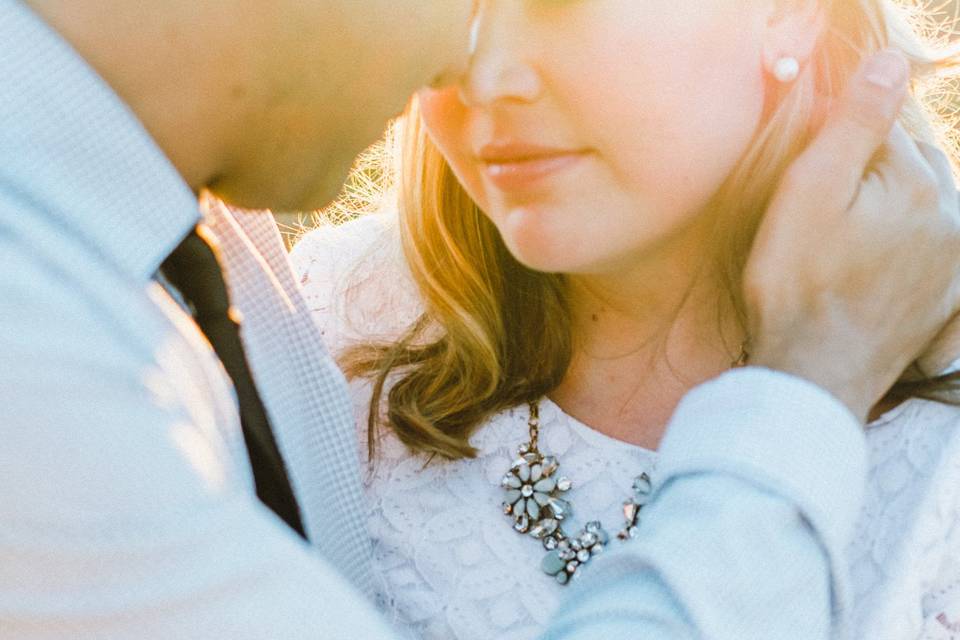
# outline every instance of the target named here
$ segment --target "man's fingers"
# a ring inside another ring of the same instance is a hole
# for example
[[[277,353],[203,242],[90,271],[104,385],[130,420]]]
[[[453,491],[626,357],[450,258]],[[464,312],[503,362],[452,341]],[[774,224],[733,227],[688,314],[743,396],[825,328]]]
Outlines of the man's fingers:
[[[885,198],[899,197],[904,199],[906,214],[910,215],[912,207],[910,203],[919,202],[928,202],[937,197],[938,191],[938,177],[916,142],[907,132],[901,124],[896,123],[883,146],[879,159],[873,168],[874,172],[881,177],[884,186]],[[885,206],[867,213],[883,216]]]
[[[877,54],[866,61],[849,82],[846,93],[838,102],[817,136],[796,162],[791,170],[791,181],[794,187],[814,189],[836,198],[839,205],[846,206],[857,192],[865,170],[873,155],[889,134],[905,98],[909,67],[903,56],[896,52],[887,50]]]
[[[953,363],[960,359],[960,312],[950,320],[916,362],[926,375],[940,375]]]
[[[916,144],[919,151],[924,157],[935,174],[941,198],[946,206],[952,206],[954,211],[954,219],[960,220],[960,204],[958,200],[957,188],[951,163],[946,154],[942,150],[932,145],[917,140]]]

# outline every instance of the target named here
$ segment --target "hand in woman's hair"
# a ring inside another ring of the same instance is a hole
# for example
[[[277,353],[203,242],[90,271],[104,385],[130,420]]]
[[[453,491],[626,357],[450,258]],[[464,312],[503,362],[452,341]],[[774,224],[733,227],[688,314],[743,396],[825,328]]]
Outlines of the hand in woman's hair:
[[[950,168],[941,154],[920,149],[896,120],[905,95],[909,67],[898,53],[884,52],[867,61],[852,80],[849,89],[810,146],[789,169],[762,221],[745,273],[745,289],[753,346],[752,362],[804,377],[832,392],[862,419],[906,369],[930,344],[960,308],[960,214]]]
[[[960,313],[958,313],[936,337],[917,361],[920,370],[929,375],[938,375],[960,357]],[[941,201],[948,206],[960,207],[960,196],[957,192],[953,177],[953,171],[949,159],[941,150],[922,142],[916,142],[918,148],[938,175],[941,192]],[[948,261],[953,261],[953,256],[946,256]]]

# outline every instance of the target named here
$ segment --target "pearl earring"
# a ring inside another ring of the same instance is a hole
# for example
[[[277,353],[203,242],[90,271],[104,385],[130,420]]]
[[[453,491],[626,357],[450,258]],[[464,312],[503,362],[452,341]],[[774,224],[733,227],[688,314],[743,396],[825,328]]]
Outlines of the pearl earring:
[[[785,84],[793,82],[799,76],[800,68],[800,63],[795,57],[782,57],[776,61],[773,71],[774,77],[780,82]]]

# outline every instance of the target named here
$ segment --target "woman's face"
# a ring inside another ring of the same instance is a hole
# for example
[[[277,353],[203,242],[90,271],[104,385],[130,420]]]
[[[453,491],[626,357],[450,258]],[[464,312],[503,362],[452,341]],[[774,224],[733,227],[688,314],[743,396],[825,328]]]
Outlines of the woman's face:
[[[748,0],[490,0],[479,2],[476,55],[460,86],[422,91],[420,98],[423,117],[431,136],[466,189],[499,230],[509,248],[522,263],[545,272],[598,273],[630,266],[690,227],[746,149],[760,121],[764,98],[764,46],[774,1]]]

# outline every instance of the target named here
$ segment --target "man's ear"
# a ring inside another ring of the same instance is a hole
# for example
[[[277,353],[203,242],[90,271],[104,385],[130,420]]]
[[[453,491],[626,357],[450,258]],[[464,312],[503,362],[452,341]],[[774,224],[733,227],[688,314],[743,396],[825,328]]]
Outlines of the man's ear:
[[[764,40],[763,63],[768,73],[773,73],[777,62],[784,58],[792,58],[798,61],[801,67],[809,60],[826,24],[826,16],[819,0],[770,0],[770,12],[768,16],[766,35]]]

